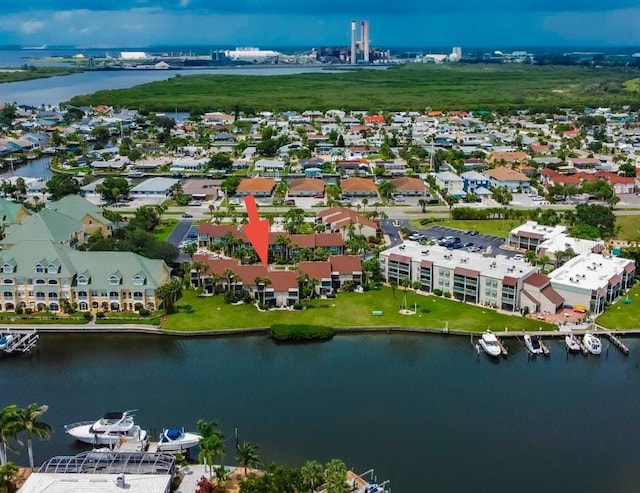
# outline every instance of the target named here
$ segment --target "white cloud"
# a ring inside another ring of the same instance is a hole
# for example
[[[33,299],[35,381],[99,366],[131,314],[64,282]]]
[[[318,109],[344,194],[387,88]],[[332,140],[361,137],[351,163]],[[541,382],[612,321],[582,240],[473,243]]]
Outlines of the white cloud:
[[[37,32],[42,30],[46,25],[44,22],[36,20],[28,20],[23,22],[20,27],[20,31],[25,34],[33,34]]]
[[[179,4],[178,2],[179,7],[185,8],[189,6],[190,2],[190,0],[179,0]]]

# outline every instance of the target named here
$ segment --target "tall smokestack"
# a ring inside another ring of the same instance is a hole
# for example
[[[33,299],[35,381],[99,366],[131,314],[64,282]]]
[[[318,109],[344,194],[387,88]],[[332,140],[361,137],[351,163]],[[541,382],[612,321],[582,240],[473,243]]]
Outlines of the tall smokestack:
[[[356,57],[356,21],[352,19],[351,24],[351,54],[350,52],[351,60],[351,65],[355,65],[357,60]]]
[[[365,63],[370,63],[370,47],[369,42],[370,44],[369,33],[369,21],[365,20],[362,24],[363,24],[363,32],[362,36],[363,40],[362,39],[363,47],[363,57]]]

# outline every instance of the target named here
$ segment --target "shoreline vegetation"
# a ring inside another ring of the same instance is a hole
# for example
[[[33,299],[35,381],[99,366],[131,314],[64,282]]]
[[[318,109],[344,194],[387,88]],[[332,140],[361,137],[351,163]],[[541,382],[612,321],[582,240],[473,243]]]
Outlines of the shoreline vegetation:
[[[46,67],[24,66],[26,67],[18,68],[4,69],[0,68],[0,84],[5,83],[18,82],[43,78],[48,78],[52,77],[69,75],[83,72],[83,69],[79,68],[65,67]]]
[[[422,110],[426,107],[442,110],[467,110],[512,111],[520,110],[553,111],[560,107],[582,108],[586,107],[638,105],[639,85],[633,82],[640,75],[637,69],[590,68],[563,66],[498,65],[436,64],[408,64],[383,70],[358,69],[333,73],[314,73],[264,76],[244,75],[177,75],[167,80],[153,82],[124,89],[98,91],[92,94],[76,96],[64,104],[76,106],[105,105],[139,109],[143,111],[188,111],[196,114],[215,110],[251,113],[263,110],[278,111],[293,110],[297,111],[338,109],[347,110]]]

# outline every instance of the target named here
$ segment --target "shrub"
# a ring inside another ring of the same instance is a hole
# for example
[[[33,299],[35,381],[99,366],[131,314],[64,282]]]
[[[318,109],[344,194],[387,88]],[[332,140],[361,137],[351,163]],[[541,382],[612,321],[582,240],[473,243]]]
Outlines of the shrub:
[[[294,310],[302,310],[303,308],[303,304],[298,302],[294,304],[293,307]]]
[[[444,297],[447,298],[451,298],[451,293],[449,292],[444,292]]]
[[[15,310],[15,313],[18,315],[22,315],[24,310],[23,309],[22,307],[18,305]]]
[[[96,317],[97,319],[101,319],[105,317],[105,313],[102,311],[97,311],[96,313]]]
[[[316,340],[328,340],[332,338],[335,333],[334,329],[328,326],[310,325],[289,325],[279,324],[277,325],[272,325],[270,329],[270,336],[277,341],[286,341],[290,342]]]
[[[224,301],[226,304],[230,304],[234,302],[235,298],[233,291],[229,290],[224,293]]]
[[[89,321],[91,320],[91,316],[92,316],[90,312],[83,312],[82,315],[84,319],[84,320]]]
[[[24,312],[26,313],[24,314],[31,315],[33,313],[33,309],[31,308],[25,308]]]
[[[437,296],[442,296],[443,292],[441,289],[437,288],[435,289],[433,289],[433,294]]]
[[[138,314],[143,317],[149,316],[150,315],[150,311],[148,309],[144,308],[140,308],[138,311]]]

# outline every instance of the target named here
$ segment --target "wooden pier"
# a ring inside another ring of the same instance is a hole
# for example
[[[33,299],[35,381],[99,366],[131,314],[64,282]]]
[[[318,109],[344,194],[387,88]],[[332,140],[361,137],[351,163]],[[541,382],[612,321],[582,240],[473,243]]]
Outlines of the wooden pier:
[[[539,339],[539,343],[542,350],[544,356],[550,356],[550,350],[548,346],[541,340],[543,339]]]
[[[500,338],[496,336],[497,342],[500,348],[502,356],[505,357],[509,356],[508,355],[508,351],[506,347]]]
[[[622,341],[622,340],[612,333],[613,332],[608,331],[606,332],[605,333],[606,337],[608,338],[612,345],[619,349],[625,356],[629,356],[629,349]]]

